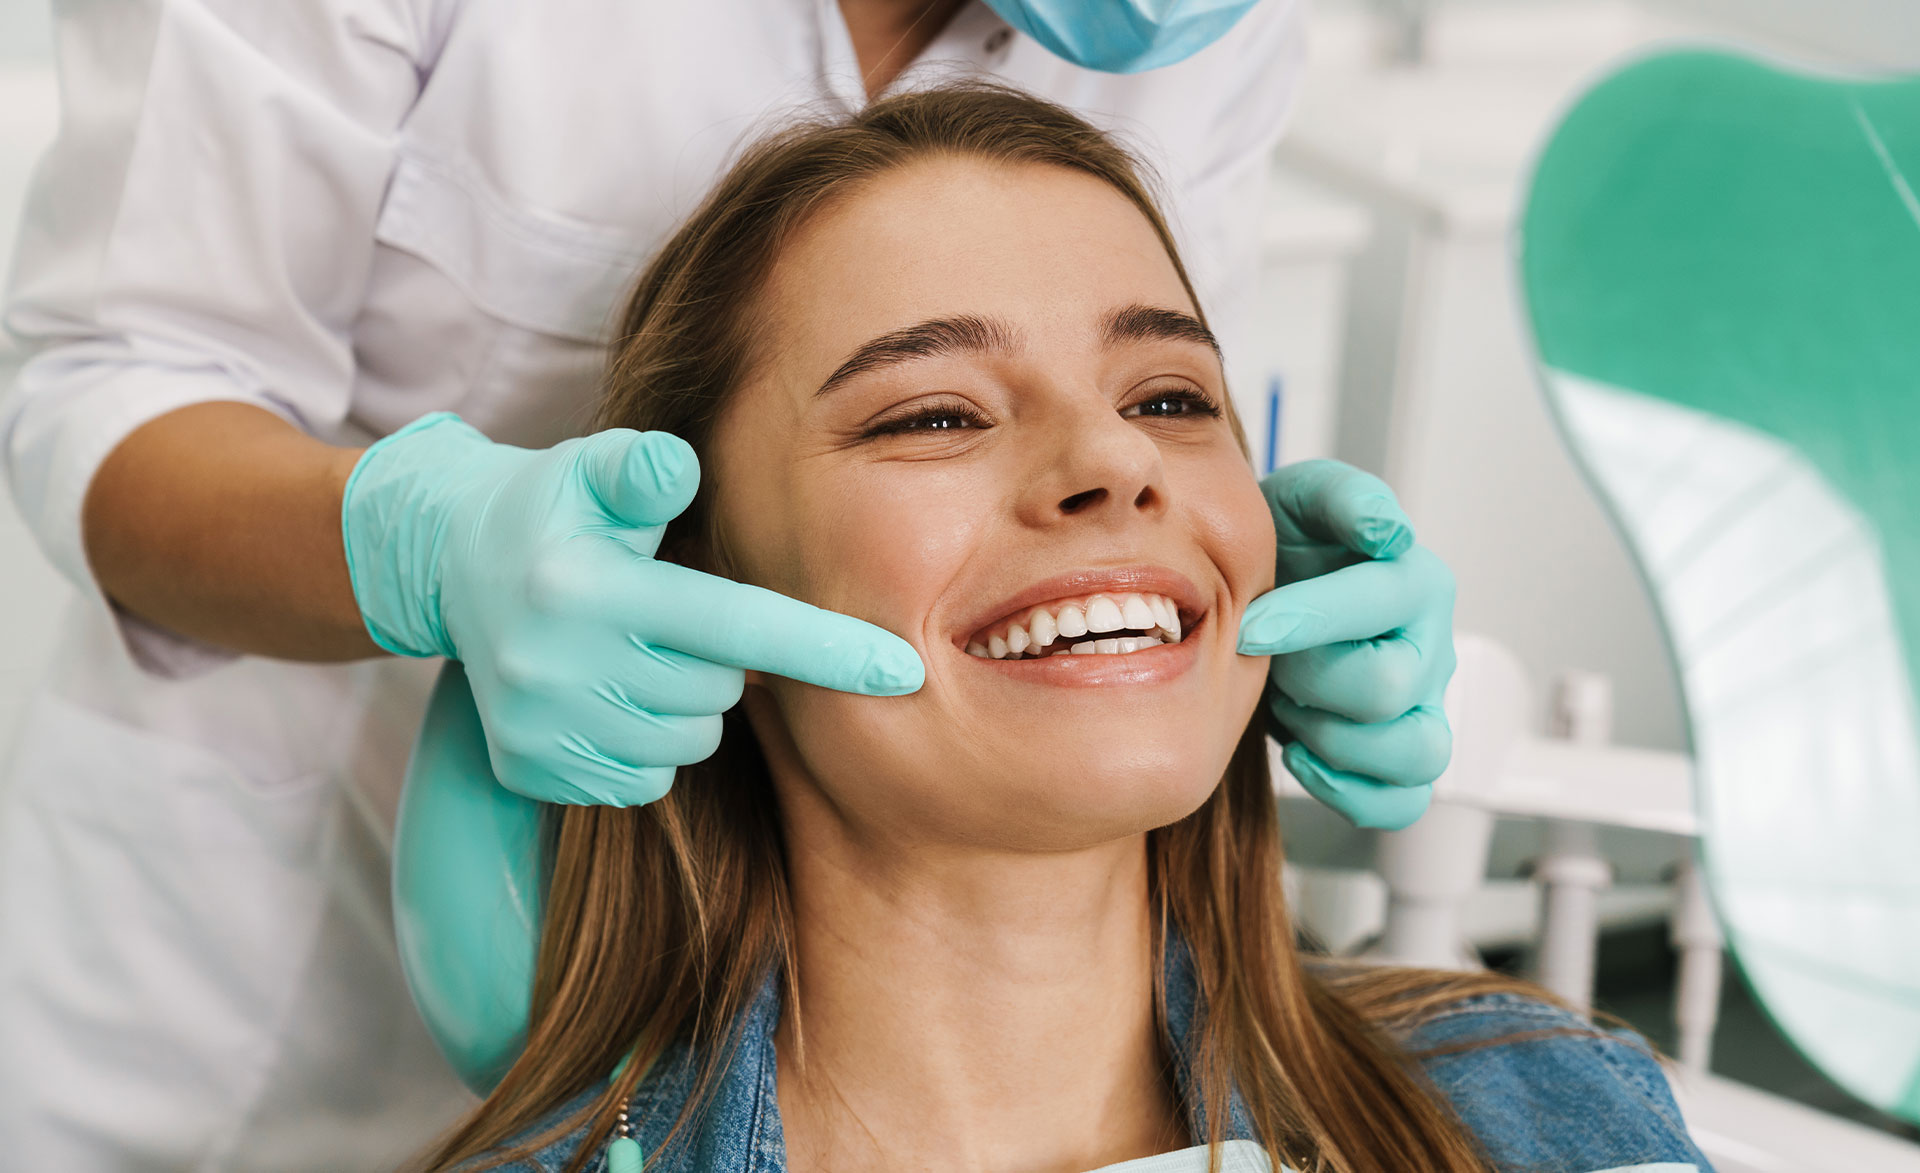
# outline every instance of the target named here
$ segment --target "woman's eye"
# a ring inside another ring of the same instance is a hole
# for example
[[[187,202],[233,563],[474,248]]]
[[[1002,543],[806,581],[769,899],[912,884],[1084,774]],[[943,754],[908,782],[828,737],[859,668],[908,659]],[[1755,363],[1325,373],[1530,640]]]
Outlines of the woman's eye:
[[[926,408],[877,422],[865,433],[870,436],[956,431],[989,426],[986,418],[976,410],[956,406],[942,405]]]
[[[1212,398],[1196,388],[1178,388],[1156,392],[1123,411],[1123,415],[1135,417],[1172,417],[1198,415],[1216,417],[1221,414],[1219,406]]]

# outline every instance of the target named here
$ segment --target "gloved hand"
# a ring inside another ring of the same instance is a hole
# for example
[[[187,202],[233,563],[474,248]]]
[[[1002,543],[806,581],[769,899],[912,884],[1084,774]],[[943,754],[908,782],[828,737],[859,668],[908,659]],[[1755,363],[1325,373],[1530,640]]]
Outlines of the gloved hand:
[[[1239,652],[1273,657],[1265,700],[1270,733],[1284,743],[1282,762],[1311,794],[1359,826],[1399,830],[1426,811],[1434,782],[1449,761],[1452,735],[1441,702],[1456,663],[1452,639],[1453,576],[1439,558],[1414,542],[1411,525],[1388,487],[1376,477],[1334,461],[1316,459],[1281,468],[1261,481],[1278,531],[1277,588],[1251,602],[1240,624]]]
[[[343,536],[354,592],[370,634],[385,649],[408,656],[446,656],[465,663],[497,779],[512,791],[547,802],[625,806],[650,802],[667,793],[677,765],[704,760],[718,747],[724,712],[742,696],[745,668],[868,695],[900,695],[920,688],[925,668],[909,643],[875,626],[771,592],[653,559],[665,525],[691,503],[700,480],[697,459],[688,444],[670,434],[614,429],[538,451],[495,444],[450,413],[426,416],[369,447],[349,478],[342,505]]]

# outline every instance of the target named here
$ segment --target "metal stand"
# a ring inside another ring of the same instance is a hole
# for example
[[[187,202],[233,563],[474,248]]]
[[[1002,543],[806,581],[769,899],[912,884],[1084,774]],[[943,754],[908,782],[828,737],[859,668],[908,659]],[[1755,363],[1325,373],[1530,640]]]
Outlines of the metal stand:
[[[1493,813],[1478,807],[1436,800],[1423,818],[1409,829],[1380,835],[1375,863],[1388,888],[1388,909],[1381,942],[1369,955],[1395,964],[1454,969],[1477,969],[1481,964],[1467,943],[1462,914],[1464,903],[1482,884],[1494,821]]]
[[[1679,956],[1674,1008],[1678,1038],[1677,1051],[1682,1068],[1704,1074],[1709,1068],[1722,981],[1724,937],[1712,908],[1696,856],[1690,851],[1676,869],[1670,941]]]
[[[1544,849],[1531,871],[1541,888],[1541,915],[1534,979],[1582,1011],[1591,1007],[1597,958],[1600,895],[1612,882],[1612,867],[1597,850],[1591,825],[1553,821],[1543,826]]]

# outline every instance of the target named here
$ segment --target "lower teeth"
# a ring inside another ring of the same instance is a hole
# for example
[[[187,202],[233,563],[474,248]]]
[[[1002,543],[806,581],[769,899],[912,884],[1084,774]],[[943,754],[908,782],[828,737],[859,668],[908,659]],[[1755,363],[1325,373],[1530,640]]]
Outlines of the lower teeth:
[[[1083,641],[1067,645],[1062,641],[1044,648],[1030,647],[1022,653],[1012,653],[1001,656],[993,656],[987,647],[979,644],[970,644],[966,650],[979,658],[1018,660],[1045,658],[1052,655],[1124,654],[1179,641],[1168,638],[1161,632],[1146,635],[1115,637]]]
[[[1067,651],[1073,655],[1096,654],[1117,654],[1134,652],[1148,647],[1160,645],[1163,641],[1156,636],[1142,636],[1092,640],[1074,644]]]

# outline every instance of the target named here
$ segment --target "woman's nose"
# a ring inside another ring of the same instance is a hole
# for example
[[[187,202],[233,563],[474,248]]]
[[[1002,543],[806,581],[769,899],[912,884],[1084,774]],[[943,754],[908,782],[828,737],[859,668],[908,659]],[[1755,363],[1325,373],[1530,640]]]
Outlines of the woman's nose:
[[[1129,515],[1158,515],[1167,509],[1167,493],[1159,445],[1135,424],[1104,405],[1049,428],[1054,443],[1039,446],[1043,461],[1028,500],[1045,515],[1034,520],[1117,518]]]

